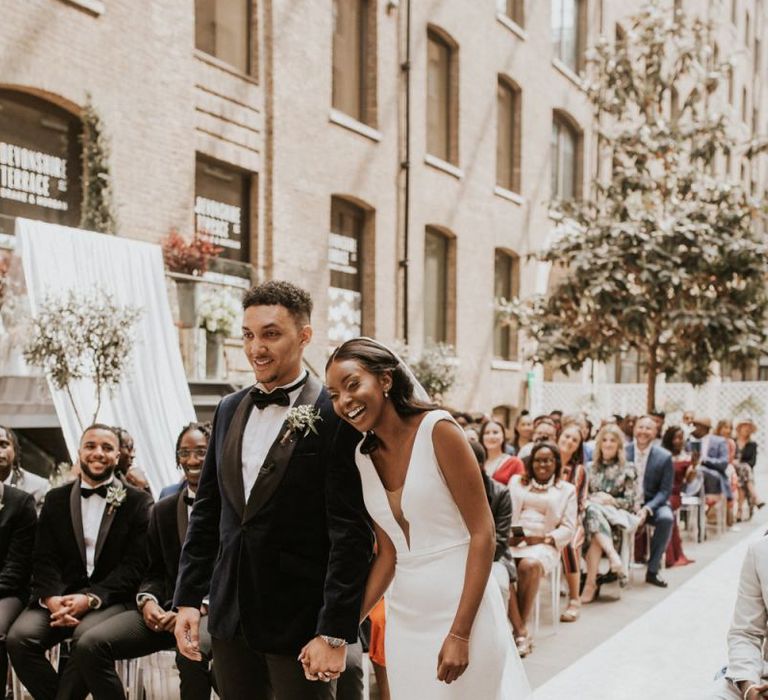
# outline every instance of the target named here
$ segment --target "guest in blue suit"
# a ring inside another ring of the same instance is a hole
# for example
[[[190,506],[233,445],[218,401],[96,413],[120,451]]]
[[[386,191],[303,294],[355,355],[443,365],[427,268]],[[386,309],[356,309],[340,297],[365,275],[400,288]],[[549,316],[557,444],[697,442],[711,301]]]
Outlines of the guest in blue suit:
[[[653,444],[657,432],[656,422],[653,417],[647,415],[639,418],[635,423],[633,441],[625,447],[627,460],[635,464],[638,474],[638,481],[642,489],[642,508],[639,514],[640,520],[639,529],[647,522],[655,527],[651,542],[646,577],[646,582],[664,589],[669,584],[658,575],[661,562],[672,534],[674,515],[669,503],[674,477],[674,470],[670,451]]]
[[[700,471],[704,474],[705,492],[710,493],[724,493],[729,502],[733,500],[733,493],[726,472],[730,461],[727,441],[723,437],[710,433],[713,424],[709,417],[698,415],[693,420],[693,428],[689,445],[694,457],[694,464],[698,453],[698,464]],[[729,515],[731,511],[729,507],[728,511]],[[728,525],[732,524],[729,520]]]

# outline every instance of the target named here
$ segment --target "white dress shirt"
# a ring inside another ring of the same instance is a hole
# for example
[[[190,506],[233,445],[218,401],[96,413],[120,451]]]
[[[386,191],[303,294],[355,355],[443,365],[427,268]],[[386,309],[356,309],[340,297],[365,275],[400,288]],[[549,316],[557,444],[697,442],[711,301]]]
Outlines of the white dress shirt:
[[[87,575],[91,576],[95,567],[95,552],[98,535],[107,504],[106,499],[96,493],[87,498],[81,498],[81,513],[86,555],[86,561]],[[80,487],[81,491],[93,490],[91,487],[81,480]],[[114,476],[103,484],[108,486],[114,482]]]
[[[259,472],[272,445],[276,439],[290,409],[298,398],[304,385],[304,383],[289,393],[290,406],[267,405],[262,409],[254,407],[245,426],[242,443],[242,473],[245,499],[247,503],[251,491],[258,477]],[[301,380],[307,371],[303,370],[295,379],[279,388],[286,388]],[[258,388],[264,389],[257,383]]]

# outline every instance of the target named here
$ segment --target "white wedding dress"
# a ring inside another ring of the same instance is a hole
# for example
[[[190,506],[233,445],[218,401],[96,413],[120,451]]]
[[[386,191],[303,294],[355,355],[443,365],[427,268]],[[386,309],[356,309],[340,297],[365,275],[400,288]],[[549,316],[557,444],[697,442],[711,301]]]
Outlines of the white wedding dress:
[[[391,502],[397,503],[396,495],[386,491],[369,456],[356,450],[356,461],[361,475],[365,504],[372,518],[390,537],[397,551],[397,562],[393,582],[385,598],[386,619],[385,638],[386,667],[393,700],[521,700],[529,696],[530,689],[512,637],[499,588],[492,579],[488,581],[471,633],[468,668],[458,680],[448,685],[437,680],[438,655],[456,614],[463,587],[469,544],[469,533],[444,479],[435,455],[432,439],[433,427],[441,420],[453,420],[446,411],[436,410],[427,412],[418,428],[399,503],[402,518],[396,520]],[[408,537],[401,524],[406,520]]]

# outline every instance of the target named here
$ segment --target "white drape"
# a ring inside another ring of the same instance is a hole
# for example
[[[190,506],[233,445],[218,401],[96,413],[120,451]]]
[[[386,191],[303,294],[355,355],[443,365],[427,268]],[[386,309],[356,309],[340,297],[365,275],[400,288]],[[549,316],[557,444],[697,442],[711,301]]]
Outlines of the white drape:
[[[98,421],[126,428],[135,437],[136,465],[145,470],[155,495],[164,486],[179,479],[174,453],[175,441],[182,426],[196,418],[180,354],[178,337],[169,306],[161,250],[159,246],[138,241],[25,219],[16,219],[17,251],[21,257],[31,309],[34,314],[47,295],[59,296],[71,289],[81,293],[100,289],[110,293],[117,304],[141,307],[142,313],[134,328],[134,345],[125,379],[112,396],[104,390]],[[70,455],[76,456],[80,430],[74,411],[65,393],[48,383]],[[80,416],[87,422],[92,417],[96,402],[93,382],[81,381],[73,385],[72,392]]]

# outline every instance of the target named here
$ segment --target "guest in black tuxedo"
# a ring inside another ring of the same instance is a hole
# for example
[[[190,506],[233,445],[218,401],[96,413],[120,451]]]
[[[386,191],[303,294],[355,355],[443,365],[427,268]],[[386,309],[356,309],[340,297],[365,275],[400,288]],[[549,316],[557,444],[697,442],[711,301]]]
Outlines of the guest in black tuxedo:
[[[60,680],[45,656],[46,650],[71,637],[73,645],[90,629],[124,610],[134,598],[146,565],[146,534],[151,498],[143,492],[121,483],[114,476],[119,446],[118,436],[110,426],[95,424],[83,431],[78,454],[81,479],[51,490],[47,495],[40,516],[33,556],[32,599],[29,606],[13,624],[8,637],[8,650],[17,675],[36,700],[70,700],[86,698],[87,692],[74,664],[67,664]]]
[[[5,690],[7,671],[6,636],[11,625],[22,611],[29,596],[29,582],[32,566],[32,557],[37,519],[34,497],[21,490],[5,485],[0,480],[0,690]]]
[[[50,484],[47,479],[25,470],[21,467],[21,448],[16,434],[8,427],[0,426],[0,482],[31,494],[34,498],[37,512],[41,508],[45,495],[50,488]]]
[[[148,533],[148,567],[136,598],[137,607],[119,614],[92,628],[81,637],[71,658],[92,695],[99,700],[125,700],[125,692],[115,669],[114,660],[140,657],[177,646],[173,633],[176,617],[171,608],[180,554],[210,435],[210,424],[191,423],[183,428],[177,442],[176,452],[178,464],[184,473],[187,486],[183,491],[159,501],[152,509]],[[207,617],[201,621],[201,648],[204,657],[202,661],[192,661],[177,653],[177,664],[181,678],[180,689],[182,700],[209,700],[212,688],[211,675],[209,671],[210,638],[207,634]]]
[[[333,699],[336,683],[314,683],[307,679],[296,657],[306,644],[316,662],[308,671],[327,681],[344,669],[346,645],[357,641],[361,599],[372,555],[372,531],[363,504],[359,476],[354,463],[354,448],[361,435],[337,418],[322,383],[302,369],[302,354],[312,336],[310,317],[312,303],[308,293],[286,282],[271,281],[251,289],[244,298],[243,347],[256,376],[256,386],[225,397],[216,409],[212,435],[182,554],[175,598],[179,610],[175,633],[180,651],[190,658],[200,659],[198,635],[201,602],[210,589],[209,623],[217,681],[222,700],[274,698],[278,700]],[[307,416],[291,429],[288,420],[300,406]]]

